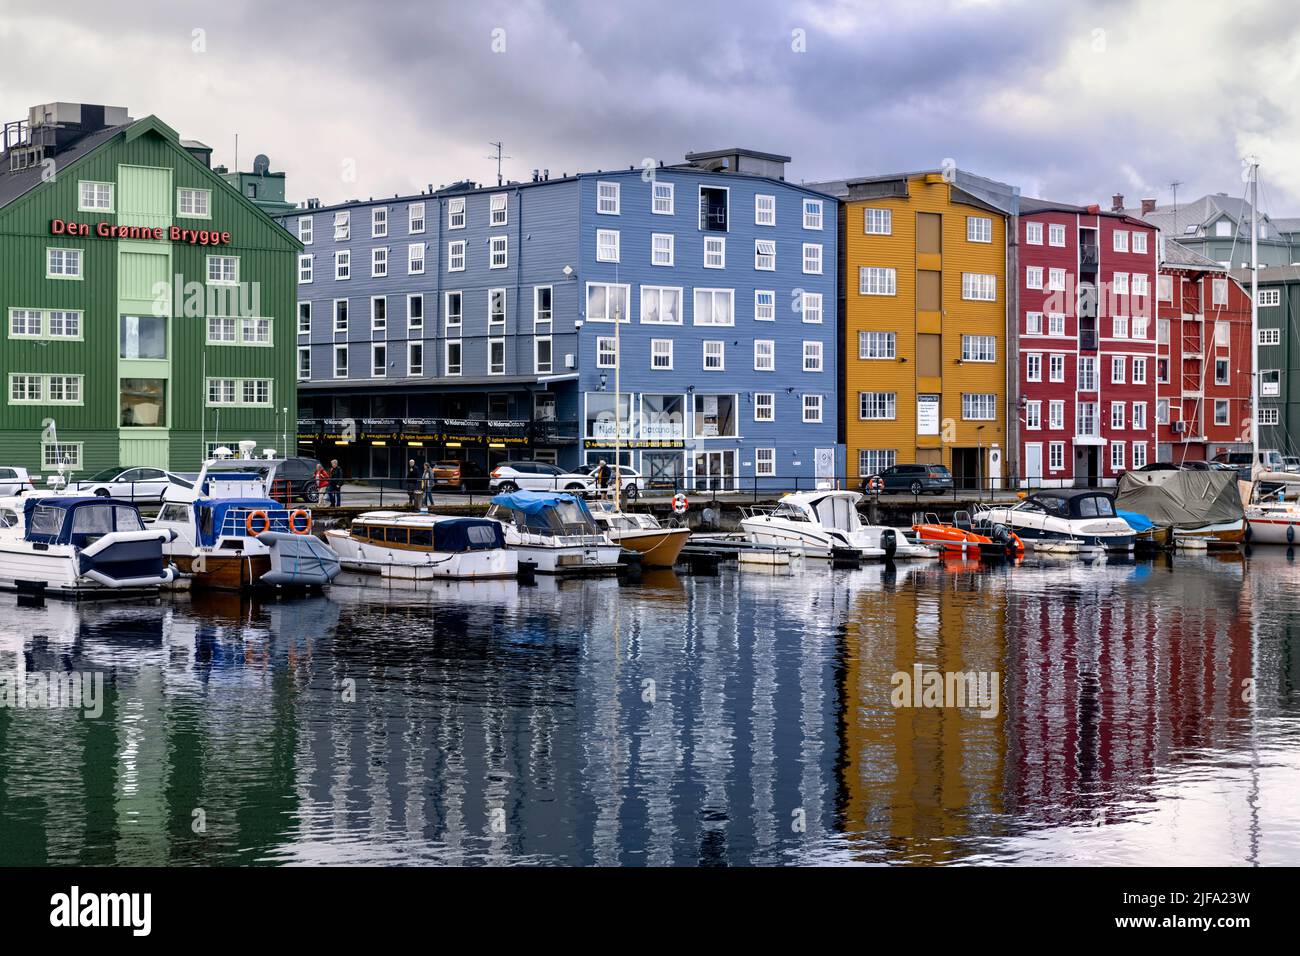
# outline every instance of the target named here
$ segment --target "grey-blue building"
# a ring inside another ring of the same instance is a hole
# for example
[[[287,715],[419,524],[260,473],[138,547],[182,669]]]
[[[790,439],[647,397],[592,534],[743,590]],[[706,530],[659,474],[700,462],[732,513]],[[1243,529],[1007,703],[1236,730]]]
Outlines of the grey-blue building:
[[[537,458],[570,467],[615,455],[654,480],[692,488],[788,486],[843,472],[837,429],[837,212],[834,199],[783,180],[786,157],[735,149],[688,155],[684,164],[586,173],[485,188],[467,182],[417,195],[298,209],[281,220],[305,245],[299,264],[300,441],[323,458],[340,457],[354,476],[402,475],[407,459],[466,458],[488,468],[506,459]]]

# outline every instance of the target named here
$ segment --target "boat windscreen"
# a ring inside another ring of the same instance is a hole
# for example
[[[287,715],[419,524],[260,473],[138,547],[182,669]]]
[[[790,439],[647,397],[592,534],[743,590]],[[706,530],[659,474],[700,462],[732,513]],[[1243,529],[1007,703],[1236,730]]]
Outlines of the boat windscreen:
[[[47,536],[57,536],[62,529],[66,513],[64,508],[45,505],[38,505],[33,510],[27,526],[27,535],[32,536],[36,535]]]
[[[817,502],[814,507],[820,523],[823,527],[831,528],[842,531],[855,531],[855,511],[852,501],[845,497],[829,496]]]
[[[1101,495],[1082,496],[1077,500],[1078,516],[1083,518],[1098,517],[1115,517],[1115,510],[1109,497]]]

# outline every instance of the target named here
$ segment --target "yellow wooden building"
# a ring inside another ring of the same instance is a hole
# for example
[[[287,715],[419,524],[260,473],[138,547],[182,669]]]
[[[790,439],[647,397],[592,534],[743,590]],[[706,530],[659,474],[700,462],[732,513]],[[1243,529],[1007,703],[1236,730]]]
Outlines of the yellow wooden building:
[[[1008,222],[1017,199],[1013,188],[956,170],[899,174],[819,184],[818,188],[841,199],[841,440],[846,444],[849,485],[892,464],[933,463],[948,466],[959,486],[995,486],[1007,474],[1006,449],[1015,448],[1008,430]]]

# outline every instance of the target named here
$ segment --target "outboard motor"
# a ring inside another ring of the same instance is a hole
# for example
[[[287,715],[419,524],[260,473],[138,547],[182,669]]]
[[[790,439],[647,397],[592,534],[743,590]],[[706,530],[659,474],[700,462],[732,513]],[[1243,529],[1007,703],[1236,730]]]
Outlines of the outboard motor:
[[[895,558],[897,551],[898,544],[897,537],[897,532],[891,529],[882,531],[880,537],[880,545],[884,552],[885,559],[891,561]]]

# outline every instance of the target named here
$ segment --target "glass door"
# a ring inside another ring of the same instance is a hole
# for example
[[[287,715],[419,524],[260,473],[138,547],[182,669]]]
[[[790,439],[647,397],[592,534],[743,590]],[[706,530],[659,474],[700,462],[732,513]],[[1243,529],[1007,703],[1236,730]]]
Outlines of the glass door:
[[[735,491],[736,461],[736,450],[721,451],[697,452],[695,456],[695,477],[694,486],[697,490],[710,491]]]

